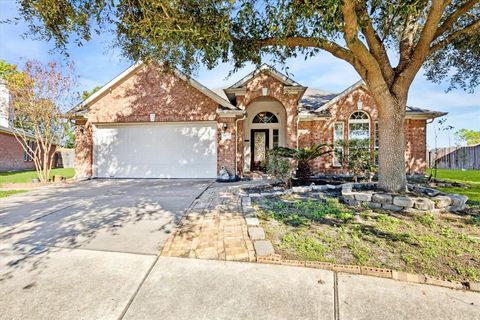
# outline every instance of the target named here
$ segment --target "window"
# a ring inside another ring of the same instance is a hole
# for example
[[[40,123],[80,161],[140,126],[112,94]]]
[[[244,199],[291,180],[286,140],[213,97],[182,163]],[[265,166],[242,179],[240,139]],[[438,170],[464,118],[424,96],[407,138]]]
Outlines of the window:
[[[25,150],[24,150],[23,155],[23,159],[26,163],[27,162],[33,161],[32,155],[30,151],[31,150],[35,151],[35,142],[33,141],[27,141],[27,144],[29,148],[27,148],[28,152]]]
[[[350,116],[349,121],[349,140],[355,139],[360,140],[370,140],[370,123],[368,115],[362,111],[356,111]]]
[[[254,117],[253,122],[254,123],[278,123],[278,119],[273,113],[269,112],[260,112]]]
[[[338,122],[334,124],[334,137],[333,135],[334,142],[333,165],[336,166],[341,166],[342,164],[343,155],[344,149],[343,145],[344,135],[344,123],[342,122]]]
[[[378,161],[379,137],[379,125],[378,121],[376,122],[375,123],[375,132],[374,149],[374,161],[375,165],[378,165]]]
[[[279,130],[277,129],[273,129],[273,148],[278,147],[279,145]]]

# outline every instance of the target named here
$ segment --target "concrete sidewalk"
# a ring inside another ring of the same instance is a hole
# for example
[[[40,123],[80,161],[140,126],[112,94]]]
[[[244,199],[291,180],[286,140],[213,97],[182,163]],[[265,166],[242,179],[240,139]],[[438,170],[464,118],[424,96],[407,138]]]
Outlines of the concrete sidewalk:
[[[424,285],[399,282],[392,280],[357,275],[337,274],[330,271],[296,267],[250,263],[179,258],[77,249],[55,249],[40,255],[16,268],[14,264],[9,266],[11,272],[0,280],[0,319],[236,319],[437,319],[480,319],[480,294]]]

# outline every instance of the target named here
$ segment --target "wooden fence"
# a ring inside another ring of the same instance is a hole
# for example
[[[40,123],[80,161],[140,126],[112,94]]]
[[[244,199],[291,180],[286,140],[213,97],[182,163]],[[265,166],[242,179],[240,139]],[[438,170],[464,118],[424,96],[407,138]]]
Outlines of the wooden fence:
[[[480,169],[480,144],[474,146],[460,147],[453,147],[441,148],[433,149],[428,152],[428,161],[429,167],[433,167],[435,159],[437,159],[437,168],[444,169]]]

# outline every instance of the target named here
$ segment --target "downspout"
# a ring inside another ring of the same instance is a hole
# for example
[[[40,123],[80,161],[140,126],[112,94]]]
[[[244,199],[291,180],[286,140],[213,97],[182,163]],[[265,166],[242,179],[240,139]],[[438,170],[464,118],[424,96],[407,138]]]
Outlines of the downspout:
[[[298,150],[299,146],[299,124],[300,118],[298,113],[297,111],[296,127],[296,147]]]
[[[238,168],[238,121],[243,120],[245,120],[247,116],[247,112],[245,110],[243,113],[243,117],[235,120],[235,176],[237,176]]]

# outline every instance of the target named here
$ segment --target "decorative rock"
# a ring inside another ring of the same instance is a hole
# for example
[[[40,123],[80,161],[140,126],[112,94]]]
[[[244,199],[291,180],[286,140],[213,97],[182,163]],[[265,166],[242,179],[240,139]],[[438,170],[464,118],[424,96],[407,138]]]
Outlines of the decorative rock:
[[[374,194],[372,197],[372,201],[375,202],[385,204],[391,204],[392,202],[392,196],[387,194],[377,193],[379,194]]]
[[[466,204],[468,197],[463,195],[456,194],[455,194],[448,195],[452,202],[451,205],[454,206],[460,207]]]
[[[328,189],[329,188],[325,185],[314,185],[316,186],[312,186],[312,189],[316,191],[324,191]]]
[[[281,187],[276,186],[272,188],[274,189],[272,190],[277,191],[281,191],[284,189]]]
[[[280,196],[285,194],[285,192],[280,191],[276,191],[272,193],[272,195],[279,196]]]
[[[396,196],[393,200],[393,204],[399,206],[403,207],[410,208],[414,206],[414,202],[411,198],[403,196]]]
[[[398,206],[396,205],[383,203],[382,206],[383,209],[391,211],[399,211],[403,210],[403,207]]]
[[[297,187],[292,187],[292,192],[297,193],[303,193],[308,192],[312,190],[312,187],[302,186],[295,186]]]
[[[261,193],[261,195],[260,193],[261,197],[268,197],[273,195],[273,193]]]
[[[423,192],[425,194],[431,197],[433,197],[437,196],[440,192],[437,190],[430,188],[425,188]]]
[[[355,193],[354,198],[355,196],[355,200],[362,201],[371,201],[372,197],[372,194],[368,193],[361,193],[357,192],[359,193]]]
[[[251,205],[251,198],[249,197],[242,197],[242,205]]]
[[[327,189],[332,190],[333,190],[337,189],[337,186],[328,184],[326,185]]]
[[[360,206],[361,202],[357,200],[354,200],[348,199],[344,201],[350,206]]]
[[[256,241],[254,242],[254,246],[257,257],[264,257],[269,256],[274,254],[274,250],[272,245],[270,241],[262,240],[260,241]]]
[[[245,219],[247,224],[247,226],[257,226],[259,225],[259,221],[258,218],[257,218],[250,217]]]
[[[346,183],[341,185],[342,191],[342,195],[345,192],[352,192],[353,186],[353,184],[351,183]]]
[[[261,197],[261,194],[259,193],[253,193],[249,194],[249,197],[252,198],[257,197]]]
[[[446,196],[436,196],[436,197],[432,199],[435,203],[435,207],[440,209],[445,208],[451,204],[452,202],[451,198]]]
[[[353,192],[343,192],[343,189],[342,191],[342,197],[346,200],[355,200],[355,193]]]
[[[251,240],[255,241],[256,240],[264,240],[265,238],[265,233],[262,227],[250,227],[249,229],[248,227],[248,232],[251,239]]]
[[[382,207],[381,203],[371,202],[366,202],[367,207],[371,209],[378,209]]]
[[[243,206],[243,212],[246,217],[250,217],[250,216],[254,217],[255,215],[255,209],[253,207],[249,206]]]
[[[432,210],[435,208],[435,204],[432,200],[425,198],[416,198],[415,201],[414,207],[419,210],[426,211]]]

